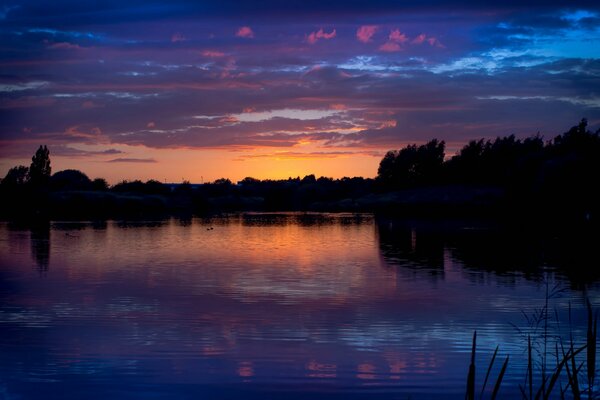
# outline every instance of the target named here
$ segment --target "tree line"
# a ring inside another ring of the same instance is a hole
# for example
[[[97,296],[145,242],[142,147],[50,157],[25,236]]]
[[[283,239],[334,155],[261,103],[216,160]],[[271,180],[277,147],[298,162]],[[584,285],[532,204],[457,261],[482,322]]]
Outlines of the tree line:
[[[546,141],[539,135],[518,140],[514,135],[492,139],[471,140],[455,155],[450,158],[445,157],[445,142],[434,139],[421,146],[411,144],[400,150],[389,151],[380,162],[377,179],[391,189],[440,184],[464,184],[501,186],[509,188],[517,186],[528,186],[532,191],[546,185],[595,186],[600,170],[600,130],[592,132],[587,129],[587,120],[583,119],[580,123],[564,133]]]
[[[225,177],[199,186],[186,182],[170,185],[154,180],[123,181],[111,186],[102,178],[91,179],[79,170],[65,170],[51,174],[49,151],[46,146],[41,146],[34,155],[30,166],[17,166],[10,169],[0,184],[0,193],[9,205],[7,209],[22,215],[39,215],[84,217],[88,215],[102,217],[142,215],[148,213],[201,213],[227,211],[260,210],[373,211],[397,212],[402,210],[445,213],[458,208],[469,211],[481,205],[488,214],[498,212],[498,206],[513,213],[518,211],[587,220],[597,215],[599,202],[598,174],[600,170],[600,131],[590,132],[585,119],[569,130],[547,141],[539,135],[519,140],[513,135],[491,139],[471,140],[453,157],[446,157],[444,141],[433,139],[423,145],[411,144],[401,149],[387,152],[381,161],[375,179],[358,177],[335,179],[311,175],[281,180],[259,180],[248,176],[235,184]]]

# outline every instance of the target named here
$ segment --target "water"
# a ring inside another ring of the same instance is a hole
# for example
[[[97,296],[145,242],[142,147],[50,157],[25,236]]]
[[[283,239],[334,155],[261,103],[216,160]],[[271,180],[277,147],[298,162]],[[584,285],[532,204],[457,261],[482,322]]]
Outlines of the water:
[[[552,315],[549,331],[564,334],[569,328],[567,307],[572,306],[571,327],[578,344],[586,338],[585,297],[600,306],[600,289],[590,268],[600,264],[576,243],[570,246],[515,231],[499,231],[465,223],[434,223],[376,220],[370,215],[324,214],[244,214],[210,219],[172,220],[154,222],[56,223],[32,229],[0,223],[0,399],[33,398],[119,398],[300,399],[329,398],[352,399],[463,398],[474,330],[478,331],[477,390],[481,387],[495,345],[501,345],[488,393],[507,354],[511,361],[500,392],[502,398],[518,398],[526,364],[524,332],[532,333],[540,350],[540,328],[530,327],[523,314],[531,316],[544,305],[547,290],[559,290],[550,300]],[[557,327],[553,310],[562,324]]]

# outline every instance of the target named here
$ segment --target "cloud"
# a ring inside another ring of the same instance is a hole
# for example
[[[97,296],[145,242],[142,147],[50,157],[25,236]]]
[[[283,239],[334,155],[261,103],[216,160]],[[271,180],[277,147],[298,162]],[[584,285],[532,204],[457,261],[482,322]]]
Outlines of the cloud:
[[[52,155],[56,156],[69,157],[86,157],[102,155],[112,155],[123,154],[124,152],[117,149],[111,148],[104,150],[85,150],[64,145],[59,144],[50,146],[50,150]]]
[[[6,20],[10,12],[19,8],[21,6],[16,5],[14,6],[2,6],[2,8],[0,8],[0,20]]]
[[[403,50],[403,49],[398,43],[390,41],[388,41],[379,47],[379,50],[386,52],[397,52]]]
[[[117,149],[108,149],[106,150],[94,152],[87,151],[88,154],[94,154],[111,155],[120,154],[124,153],[124,152]]]
[[[319,159],[328,158],[330,159],[343,157],[362,156],[382,157],[384,153],[377,151],[327,151],[305,152],[283,151],[278,152],[258,154],[249,154],[238,157],[238,160],[267,158],[280,159]]]
[[[237,37],[248,38],[254,38],[254,33],[252,29],[248,26],[242,26],[237,30],[236,35]]]
[[[31,82],[5,83],[0,83],[0,93],[5,92],[9,93],[14,92],[26,91],[30,90],[34,90],[42,88],[48,85],[50,83],[46,81],[29,81]]]
[[[426,39],[426,35],[424,34],[420,34],[412,40],[412,44],[422,44]]]
[[[421,34],[420,34],[411,41],[411,44],[418,45],[420,45],[424,43],[427,43],[432,46],[442,48],[444,47],[438,39],[432,36],[427,37],[427,35],[423,33]]]
[[[50,107],[56,103],[56,99],[46,97],[30,96],[24,96],[16,98],[9,98],[8,96],[4,96],[4,98],[0,98],[0,110],[16,109],[21,108],[29,108]]]
[[[587,116],[591,121],[600,118],[600,109],[590,107],[590,77],[600,73],[600,61],[569,61],[519,69],[505,68],[499,60],[493,76],[488,69],[473,69],[482,64],[480,59],[472,60],[472,67],[459,62],[451,69],[433,69],[441,62],[390,62],[384,54],[362,60],[373,70],[365,70],[358,66],[320,66],[308,72],[269,69],[224,80],[219,86],[204,86],[220,71],[213,61],[202,68],[187,67],[167,68],[157,76],[113,79],[95,73],[87,86],[52,85],[22,96],[51,96],[56,105],[22,112],[4,111],[12,117],[2,119],[3,147],[14,147],[17,140],[28,140],[47,144],[84,142],[141,145],[153,148],[200,148],[239,149],[253,147],[293,148],[309,141],[315,149],[334,146],[383,148],[400,145],[402,141],[444,135],[444,139],[459,140],[469,133],[469,138],[531,131],[523,128],[535,126],[533,133],[549,128],[549,132],[560,133],[563,125]],[[528,110],[529,114],[521,113],[505,125],[478,131],[467,127],[490,126],[499,113],[508,112],[511,107]],[[92,108],[81,111],[81,94],[102,102],[104,108]],[[105,96],[106,91],[131,90],[132,96]],[[245,72],[257,68],[255,64],[243,63],[237,67]],[[282,105],[305,113],[280,112]],[[160,121],[157,127],[147,128],[148,121]],[[581,99],[577,104],[553,99]],[[545,115],[543,122],[532,119],[533,115]],[[20,133],[24,126],[31,127],[31,131]],[[325,118],[313,111],[330,113]],[[65,135],[66,126],[76,127]],[[130,79],[141,82],[131,87]],[[53,96],[59,89],[62,96]],[[438,126],[453,126],[450,130]],[[105,80],[111,84],[107,90]]]
[[[309,44],[313,44],[317,42],[318,40],[323,39],[328,40],[336,37],[336,29],[334,29],[329,33],[324,32],[323,28],[322,27],[319,31],[313,32],[308,35],[307,39],[306,39]]]
[[[433,37],[429,37],[427,40],[430,45],[433,46],[442,48],[445,47],[437,38]]]
[[[53,43],[48,45],[48,49],[61,50],[79,50],[82,48],[77,44],[75,44],[67,42],[56,42],[58,43]]]
[[[172,43],[181,42],[186,40],[186,38],[183,34],[179,33],[175,33],[171,35],[171,41]]]
[[[107,161],[107,162],[112,163],[156,163],[158,162],[154,159],[150,158],[118,158]]]
[[[402,141],[439,136],[456,141],[474,137],[543,131],[557,134],[585,116],[594,127],[600,119],[598,102],[600,67],[599,32],[574,27],[573,19],[583,24],[592,12],[561,19],[563,9],[556,9],[552,20],[538,21],[538,16],[519,12],[464,14],[458,19],[448,13],[439,11],[369,14],[361,25],[356,18],[340,12],[314,26],[315,20],[255,19],[164,19],[154,24],[139,18],[133,25],[104,20],[103,24],[57,25],[53,23],[23,26],[10,13],[0,62],[3,72],[0,80],[0,152],[31,157],[31,143],[78,147],[83,143],[102,143],[104,147],[131,144],[157,148],[216,148],[237,151],[255,146],[275,150],[321,150],[335,146],[381,148],[401,145]],[[283,120],[272,112],[284,108],[310,112],[316,110],[340,111],[326,119],[313,116],[308,121],[288,112]],[[173,32],[193,32],[194,38],[185,46],[170,44]],[[234,38],[234,34],[247,22],[259,33],[255,39]],[[83,51],[48,51],[49,43],[78,43]],[[307,44],[312,31],[312,40],[319,43],[336,34],[329,46]],[[255,114],[268,114],[259,122],[248,121]],[[442,42],[448,49],[434,52]],[[402,25],[387,25],[392,21],[402,21]]]
[[[223,57],[226,55],[223,52],[214,50],[205,50],[201,52],[201,54],[202,56],[210,58],[218,58]]]
[[[65,131],[65,135],[73,138],[84,139],[87,141],[96,142],[102,142],[106,140],[106,137],[102,133],[102,129],[96,126],[92,126],[85,124],[68,127]]]
[[[409,41],[408,37],[398,29],[396,29],[391,31],[388,37],[388,41],[379,47],[379,50],[386,52],[397,52],[403,50],[403,45]]]
[[[392,30],[389,36],[389,40],[396,43],[404,43],[408,41],[408,37],[398,29]]]
[[[356,33],[356,35],[357,39],[361,42],[366,43],[370,42],[372,38],[378,29],[378,25],[364,25],[360,27],[359,27]]]
[[[103,106],[97,104],[94,102],[90,100],[87,100],[82,103],[81,108],[85,109],[89,109],[101,107]]]
[[[409,37],[406,34],[401,32],[399,29],[396,29],[391,31],[388,37],[388,41],[379,47],[379,50],[385,52],[396,52],[404,50],[405,45],[409,44],[414,45],[420,45],[427,42],[430,46],[444,48],[441,42],[436,38],[432,36],[428,36],[424,33],[420,34],[410,41]]]

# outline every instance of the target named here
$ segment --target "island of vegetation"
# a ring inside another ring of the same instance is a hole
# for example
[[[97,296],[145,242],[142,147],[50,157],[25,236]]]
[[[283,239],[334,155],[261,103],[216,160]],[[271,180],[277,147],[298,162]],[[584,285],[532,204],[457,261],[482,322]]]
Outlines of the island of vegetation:
[[[546,141],[539,135],[520,140],[513,135],[489,140],[482,139],[470,141],[454,156],[446,158],[444,142],[434,139],[422,145],[409,145],[399,150],[389,151],[381,160],[376,178],[346,177],[339,179],[310,175],[282,180],[260,180],[248,177],[236,183],[224,178],[209,183],[195,184],[186,181],[176,184],[166,184],[155,180],[143,181],[123,181],[110,187],[103,178],[91,179],[79,170],[64,170],[52,174],[49,149],[42,145],[34,155],[30,166],[14,166],[0,182],[0,192],[4,205],[0,216],[4,219],[83,219],[144,218],[174,215],[188,216],[240,211],[323,211],[370,212],[409,216],[465,216],[522,219],[538,222],[563,222],[576,224],[597,225],[600,201],[600,130],[591,133],[584,118],[580,123],[561,135]]]

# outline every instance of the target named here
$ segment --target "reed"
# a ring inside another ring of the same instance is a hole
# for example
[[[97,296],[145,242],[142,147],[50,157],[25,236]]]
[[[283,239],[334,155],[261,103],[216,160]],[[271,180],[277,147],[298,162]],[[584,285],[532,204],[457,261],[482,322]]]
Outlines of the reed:
[[[483,397],[483,394],[488,381],[489,377],[491,371],[500,346],[496,346],[496,347],[489,365],[487,370],[485,379],[482,388],[480,395],[480,399],[484,398]]]
[[[476,346],[476,342],[477,332],[475,331],[473,335],[472,343],[471,360],[469,367],[467,379],[467,387],[466,391],[465,400],[475,400],[475,362]]]
[[[571,329],[567,346],[559,335],[555,336],[556,340],[554,344],[555,352],[555,364],[548,360],[547,355],[551,345],[548,341],[548,301],[546,301],[541,313],[533,318],[543,323],[543,351],[534,351],[531,335],[527,335],[527,366],[524,385],[518,385],[523,400],[550,400],[558,387],[560,399],[564,399],[569,389],[574,400],[579,400],[583,398],[591,399],[596,398],[594,387],[596,374],[597,332],[597,325],[598,315],[593,310],[588,298],[587,303],[587,333],[585,343],[576,347]],[[467,379],[466,400],[474,400],[475,396],[476,345],[477,333],[476,330],[473,335],[471,358]],[[507,356],[497,377],[490,399],[495,400],[499,391],[509,363],[509,357]],[[498,345],[492,355],[479,396],[480,400],[484,400],[484,395],[499,349]],[[541,374],[536,384],[534,377],[534,365],[539,365]],[[586,357],[583,361],[579,355],[585,350]],[[564,388],[561,380],[566,374],[566,384]],[[569,306],[569,322],[571,326],[570,306]],[[585,375],[583,371],[584,365],[588,369]],[[581,373],[588,379],[580,378]]]
[[[470,362],[467,378],[467,385],[465,397],[466,400],[475,400],[475,369],[476,344],[477,332],[475,331],[473,335],[471,357],[471,364]],[[499,391],[500,387],[508,365],[509,357],[507,356],[500,371],[492,392],[490,399],[495,400]],[[488,367],[484,382],[479,396],[480,400],[483,399],[484,392],[499,349],[497,345]]]
[[[593,399],[593,392],[596,370],[596,352],[597,330],[597,314],[593,315],[592,307],[588,298],[587,300],[587,309],[588,313],[587,330],[587,367],[588,389],[588,397]]]
[[[502,382],[502,380],[506,371],[509,360],[509,356],[507,356],[504,362],[498,377],[492,393],[491,400],[495,400]]]

